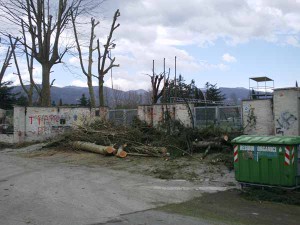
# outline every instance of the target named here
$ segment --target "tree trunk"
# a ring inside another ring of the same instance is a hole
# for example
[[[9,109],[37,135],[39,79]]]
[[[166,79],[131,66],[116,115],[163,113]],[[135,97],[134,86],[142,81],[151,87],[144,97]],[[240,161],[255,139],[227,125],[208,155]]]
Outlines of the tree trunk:
[[[42,64],[42,89],[41,98],[42,96],[41,102],[41,106],[46,106],[46,107],[51,105],[50,87],[50,69],[51,69],[50,65],[46,64]]]
[[[111,154],[117,150],[110,146],[105,146],[97,145],[93,143],[77,141],[76,141],[72,143],[72,146],[81,150],[82,150],[86,151],[100,154],[104,155],[108,155]]]
[[[32,72],[33,74],[32,67],[29,68],[30,80],[30,86],[28,92],[28,106],[33,106],[33,91],[35,83],[34,82]]]
[[[96,107],[95,96],[93,87],[92,82],[92,77],[87,77],[87,83],[88,85],[90,98],[91,108],[95,108]]]
[[[32,95],[32,91],[29,91],[28,96],[28,106],[33,106]]]
[[[100,107],[104,107],[105,103],[104,105],[104,85],[103,87],[104,83],[104,78],[101,74],[99,77],[99,103]]]

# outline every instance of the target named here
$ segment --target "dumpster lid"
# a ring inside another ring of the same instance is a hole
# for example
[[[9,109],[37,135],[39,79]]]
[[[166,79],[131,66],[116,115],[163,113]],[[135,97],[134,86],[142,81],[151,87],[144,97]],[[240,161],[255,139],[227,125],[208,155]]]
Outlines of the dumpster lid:
[[[237,144],[293,144],[300,144],[300,136],[262,136],[246,135],[242,135],[232,140],[231,142]]]

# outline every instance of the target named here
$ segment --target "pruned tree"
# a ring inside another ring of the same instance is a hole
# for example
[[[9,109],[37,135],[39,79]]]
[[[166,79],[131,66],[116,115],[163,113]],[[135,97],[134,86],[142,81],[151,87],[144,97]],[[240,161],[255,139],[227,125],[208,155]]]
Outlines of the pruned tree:
[[[78,32],[76,26],[76,14],[72,13],[72,21],[74,34],[78,53],[81,69],[83,73],[87,78],[87,83],[89,91],[91,108],[92,107],[96,107],[96,102],[95,97],[92,80],[93,77],[97,77],[92,73],[93,57],[93,52],[98,49],[94,47],[94,41],[96,37],[95,34],[95,29],[96,27],[99,23],[99,21],[95,22],[95,18],[91,18],[91,30],[90,35],[88,56],[87,71],[86,69],[83,62],[83,56],[78,36]]]
[[[24,92],[26,93],[28,102],[28,106],[32,106],[33,104],[33,92],[34,88],[35,88],[39,96],[41,94],[40,90],[33,80],[33,63],[34,61],[32,53],[26,46],[27,45],[22,46],[24,47],[25,56],[27,64],[27,67],[29,75],[29,87],[26,87],[23,80],[22,75],[20,70],[16,53],[16,48],[13,47],[13,45],[19,41],[19,38],[16,38],[14,43],[12,38],[9,34],[9,39],[13,55],[13,57],[16,69],[17,72],[15,74],[17,75],[20,82],[20,84]],[[25,44],[26,42],[26,36],[24,30],[23,31],[23,40]]]
[[[169,71],[168,76],[166,79],[164,74],[163,72],[159,74],[152,73],[154,74],[151,77],[152,95],[152,104],[156,104],[161,97],[162,97],[164,92],[168,86],[169,82],[169,76],[170,72]],[[162,83],[162,88],[161,86]]]
[[[119,64],[115,64],[115,57],[112,58],[110,53],[109,55],[109,53],[111,49],[115,48],[116,44],[114,42],[113,37],[114,31],[120,26],[119,22],[117,25],[117,20],[120,15],[120,13],[119,9],[115,12],[109,34],[107,38],[106,42],[103,46],[103,53],[101,50],[99,38],[97,41],[98,59],[98,77],[97,75],[99,86],[99,104],[100,106],[104,106],[104,76],[114,67],[119,67]],[[107,66],[106,67],[107,58],[109,61],[109,65]]]
[[[32,51],[32,54],[35,60],[42,66],[42,71],[41,106],[50,106],[51,102],[50,95],[50,74],[52,67],[56,64],[61,63],[63,58],[66,53],[72,46],[66,45],[61,46],[61,35],[67,27],[71,18],[72,12],[75,10],[81,13],[83,12],[83,7],[92,7],[91,5],[83,4],[84,0],[59,0],[55,1],[45,0],[16,0],[12,1],[4,0],[0,0],[0,9],[7,20],[20,28],[23,26],[25,32],[31,40],[27,44],[22,38],[20,42]],[[12,36],[16,39],[17,37],[11,33]]]
[[[152,96],[151,98],[152,104],[156,104],[161,97],[162,97],[165,92],[167,87],[168,87],[169,83],[170,67],[167,73],[165,71],[159,74],[156,74],[154,70],[154,59],[153,62],[152,75],[146,74],[150,77],[151,81],[151,88],[152,88],[151,92]],[[162,88],[161,86],[162,84]]]
[[[11,64],[11,62],[10,62],[12,57],[13,51],[15,48],[17,43],[17,39],[15,42],[8,46],[5,56],[5,57],[2,63],[0,73],[0,83],[1,85],[4,76],[7,69]]]

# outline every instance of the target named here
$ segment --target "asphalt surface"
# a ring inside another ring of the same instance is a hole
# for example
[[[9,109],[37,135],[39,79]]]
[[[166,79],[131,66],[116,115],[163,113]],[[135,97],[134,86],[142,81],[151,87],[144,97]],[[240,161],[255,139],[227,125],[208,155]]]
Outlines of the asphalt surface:
[[[179,203],[200,196],[204,192],[213,192],[224,189],[220,187],[200,187],[186,181],[169,181],[151,178],[147,176],[133,174],[123,171],[110,170],[100,166],[94,167],[81,166],[38,159],[24,158],[16,156],[14,150],[6,151],[1,150],[0,155],[0,224],[7,225],[41,224],[45,225],[52,224],[58,225],[73,224],[108,224],[112,225],[131,224],[153,224],[157,225],[178,224],[184,225],[203,224],[214,224],[194,218],[160,212],[152,209],[170,203]]]

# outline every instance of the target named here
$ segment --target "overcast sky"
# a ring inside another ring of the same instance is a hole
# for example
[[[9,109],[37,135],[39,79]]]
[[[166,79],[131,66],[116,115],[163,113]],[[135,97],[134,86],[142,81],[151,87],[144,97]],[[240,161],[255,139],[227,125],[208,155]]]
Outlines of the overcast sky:
[[[114,11],[119,8],[122,15],[119,19],[120,27],[116,31],[115,36],[117,47],[112,53],[120,67],[113,69],[113,83],[123,90],[144,89],[150,89],[150,78],[144,74],[151,73],[153,58],[156,62],[156,73],[163,71],[163,58],[166,57],[167,67],[171,67],[171,76],[174,76],[174,57],[178,56],[177,71],[188,81],[194,79],[198,87],[203,87],[207,81],[222,87],[248,87],[248,77],[267,76],[274,79],[276,87],[294,86],[297,78],[300,82],[300,0],[149,0],[108,0],[101,8],[101,22],[96,33],[103,38],[108,31]],[[69,66],[56,65],[51,76],[56,79],[55,86],[61,86],[73,85],[80,86],[86,86],[85,78],[81,73],[77,58],[69,55],[64,58],[64,62]],[[39,80],[40,68],[36,66],[35,75]],[[111,85],[109,73],[106,78],[106,87]],[[10,74],[7,79],[14,79],[14,75]],[[86,26],[86,34],[90,27]],[[98,85],[95,80],[94,85]]]

